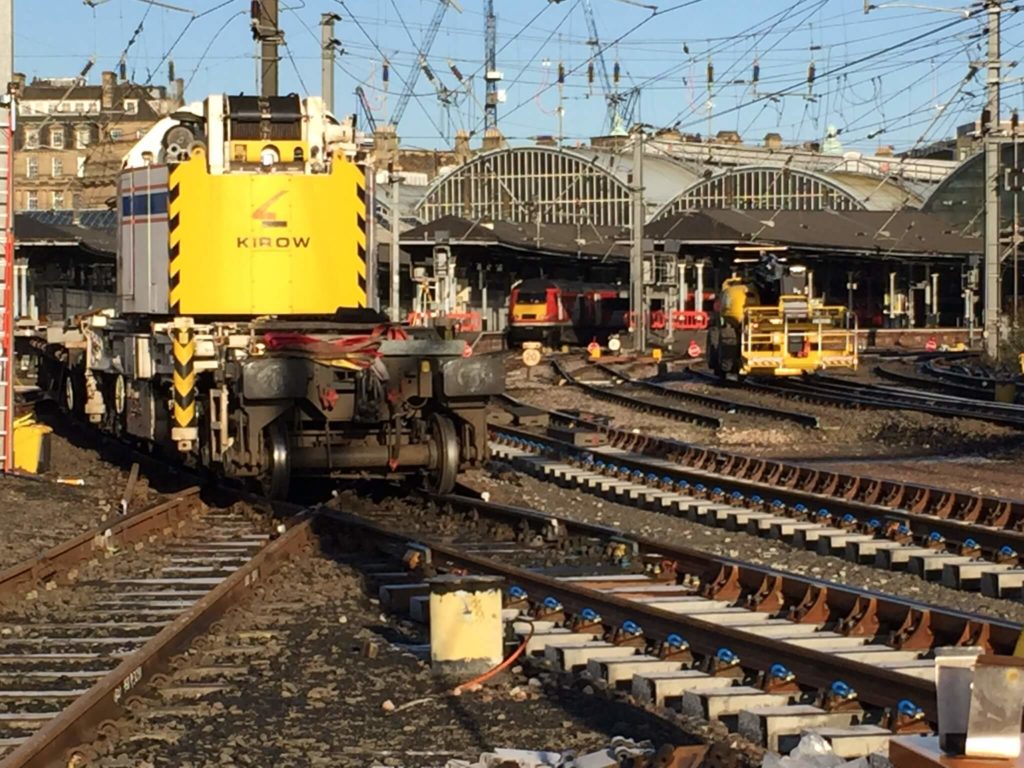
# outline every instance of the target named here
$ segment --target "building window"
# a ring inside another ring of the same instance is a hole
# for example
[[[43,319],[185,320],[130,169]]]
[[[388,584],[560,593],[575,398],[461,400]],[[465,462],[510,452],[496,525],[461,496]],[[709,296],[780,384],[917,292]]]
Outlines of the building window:
[[[74,210],[80,210],[81,206],[81,197],[80,193],[72,193],[72,206]]]
[[[119,128],[114,128],[110,130],[110,139],[113,141],[120,141],[123,137],[123,130]]]
[[[26,159],[26,178],[32,179],[38,177],[39,167],[38,157],[31,156]]]
[[[83,147],[89,145],[91,141],[91,131],[86,125],[77,129],[77,139],[78,145]]]
[[[136,99],[128,99],[124,101],[124,109],[125,113],[134,115],[138,113],[139,101]]]
[[[25,135],[25,147],[28,149],[35,149],[39,147],[39,132],[37,128],[26,128]]]
[[[52,209],[64,209],[64,195],[63,191],[54,191],[52,197]]]
[[[27,210],[39,210],[39,204],[38,193],[34,191],[27,192]]]
[[[50,147],[57,149],[63,149],[65,145],[64,128],[59,126],[51,128],[50,133]]]
[[[79,178],[84,177],[85,173],[86,159],[84,156],[78,156],[77,159],[77,165],[76,174]]]
[[[54,157],[52,160],[52,176],[57,179],[63,175],[63,159],[59,157]]]

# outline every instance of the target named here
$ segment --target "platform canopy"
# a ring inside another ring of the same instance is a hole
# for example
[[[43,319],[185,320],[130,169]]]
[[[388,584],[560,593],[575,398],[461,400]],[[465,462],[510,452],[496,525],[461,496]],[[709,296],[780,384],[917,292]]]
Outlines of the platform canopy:
[[[447,216],[409,230],[402,235],[401,246],[405,251],[440,245],[481,247],[513,254],[538,257],[554,256],[577,260],[600,261],[628,258],[628,248],[620,243],[629,237],[628,229],[618,227],[557,224],[527,224],[505,221],[487,222],[475,221],[455,216]]]
[[[759,245],[785,248],[807,252],[846,254],[872,258],[913,260],[918,257],[962,259],[982,252],[982,243],[980,238],[962,235],[961,231],[935,215],[913,210],[895,212],[875,211],[789,211],[705,210],[677,213],[647,224],[644,237],[659,243],[676,240],[681,246],[749,248]]]

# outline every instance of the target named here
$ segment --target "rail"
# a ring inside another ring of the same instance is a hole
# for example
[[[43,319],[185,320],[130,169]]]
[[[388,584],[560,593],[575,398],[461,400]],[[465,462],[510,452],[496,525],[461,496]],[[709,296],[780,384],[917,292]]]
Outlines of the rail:
[[[575,522],[529,509],[455,496],[435,497],[437,507],[465,515],[469,528],[478,517],[512,523],[514,529],[548,536],[557,531],[563,539],[573,536],[625,545],[639,562],[659,562],[664,575],[661,584],[694,585],[693,594],[750,610],[788,618],[791,622],[835,627],[847,637],[888,638],[889,648],[923,652],[940,645],[978,642],[991,652],[1011,653],[1021,628],[1011,623],[782,572],[726,558],[714,557],[696,549],[633,536],[612,528]],[[609,637],[625,624],[640,627],[647,647],[657,647],[673,636],[683,636],[693,652],[710,659],[725,647],[737,655],[745,668],[765,673],[778,663],[793,672],[799,685],[825,692],[837,679],[850,681],[863,702],[895,711],[903,699],[912,699],[933,722],[937,710],[934,680],[778,640],[758,632],[755,621],[745,627],[717,624],[692,614],[659,608],[656,602],[643,602],[504,562],[416,531],[402,530],[347,511],[323,510],[321,516],[353,538],[373,540],[393,551],[406,548],[411,540],[427,549],[433,567],[503,576],[506,586],[522,588],[536,608],[553,602],[563,608],[568,626],[570,617],[597,613]]]
[[[250,595],[262,581],[311,541],[311,516],[300,513],[289,519],[282,534],[261,548],[243,565],[235,570],[118,664],[0,761],[5,768],[40,768],[57,764],[73,764],[76,749],[105,723],[127,715],[129,695],[139,692],[158,674],[166,670],[174,657],[186,651],[192,642],[225,614],[228,609]],[[75,565],[90,556],[93,546],[116,542],[126,544],[150,537],[156,531],[171,531],[198,506],[198,496],[194,488],[175,498],[130,516],[109,530],[98,529],[6,571],[0,577],[4,593],[15,594],[40,581],[68,579]]]
[[[935,532],[951,545],[960,545],[970,539],[992,556],[1007,546],[1015,553],[1024,553],[1024,500],[970,493],[909,482],[875,478],[722,451],[665,438],[639,434],[598,423],[585,421],[571,414],[540,408],[551,416],[607,435],[611,447],[644,455],[649,460],[617,462],[659,480],[667,475],[704,488],[707,496],[715,490],[729,497],[736,490],[746,504],[763,504],[775,509],[776,500],[793,514],[799,507],[813,512],[826,507],[834,517],[852,516],[860,525],[893,519],[905,524],[917,541],[931,541]],[[555,446],[565,455],[581,454],[583,450],[528,431],[500,428],[527,440]],[[526,405],[506,395],[502,401]],[[669,472],[664,459],[678,466]]]
[[[805,400],[851,407],[912,410],[938,416],[982,420],[993,424],[1015,428],[1024,428],[1024,406],[981,401],[939,393],[909,392],[905,388],[885,387],[818,375],[801,381],[771,382],[745,382],[745,386],[774,394]]]
[[[960,387],[965,387],[976,391],[980,389],[993,395],[997,384],[1002,383],[1012,384],[1018,396],[1024,389],[1024,381],[1020,375],[1015,375],[1005,380],[1000,380],[987,373],[978,375],[966,372],[955,371],[948,368],[949,360],[940,358],[924,360],[921,365],[926,373],[938,379],[944,383]]]
[[[936,378],[916,372],[912,373],[895,369],[881,365],[873,367],[873,373],[882,379],[903,384],[919,389],[930,390],[985,402],[992,402],[994,393],[991,388],[987,389],[982,386],[970,386]]]
[[[200,508],[199,488],[191,487],[177,494],[172,498],[125,517],[112,526],[104,526],[57,545],[40,555],[0,571],[0,598],[21,594],[49,581],[59,580],[73,570],[75,566],[95,556],[96,550],[107,550],[116,546],[130,546],[161,530],[174,527],[195,513]]]
[[[690,401],[702,406],[731,413],[748,414],[777,420],[790,421],[805,427],[816,428],[820,426],[818,418],[812,415],[799,413],[786,409],[778,409],[686,391],[677,390],[657,382],[630,377],[606,364],[598,362],[597,367],[614,377],[621,379],[631,386],[646,389],[666,397],[683,401]]]
[[[593,397],[643,412],[647,412],[673,419],[692,423],[717,430],[723,425],[719,418],[686,410],[665,404],[654,403],[634,398],[622,393],[608,390],[582,381],[574,376],[564,367],[560,361],[552,359],[551,364],[556,373],[566,381],[576,387],[586,392]]]

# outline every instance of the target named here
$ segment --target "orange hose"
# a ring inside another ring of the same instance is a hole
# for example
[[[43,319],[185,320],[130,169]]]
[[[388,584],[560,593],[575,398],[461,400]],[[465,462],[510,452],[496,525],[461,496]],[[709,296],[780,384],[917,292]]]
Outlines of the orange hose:
[[[461,694],[463,688],[469,688],[483,683],[490,679],[501,671],[512,665],[523,653],[534,634],[534,626],[532,621],[527,619],[516,619],[516,621],[528,621],[530,625],[530,631],[528,635],[510,655],[500,663],[478,676],[453,688],[453,693]]]

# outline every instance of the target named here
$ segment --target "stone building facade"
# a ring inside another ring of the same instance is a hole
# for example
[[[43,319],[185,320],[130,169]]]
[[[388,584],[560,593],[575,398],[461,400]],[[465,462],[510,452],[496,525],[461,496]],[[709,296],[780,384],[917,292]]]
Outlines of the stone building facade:
[[[114,72],[102,72],[100,85],[89,85],[81,78],[35,79],[26,85],[24,75],[14,74],[20,89],[14,157],[14,203],[16,211],[47,210],[85,210],[106,208],[115,195],[116,178],[124,156],[138,139],[159,119],[173,112],[183,103],[181,81],[177,81],[171,95],[164,86],[146,86],[119,80]]]

